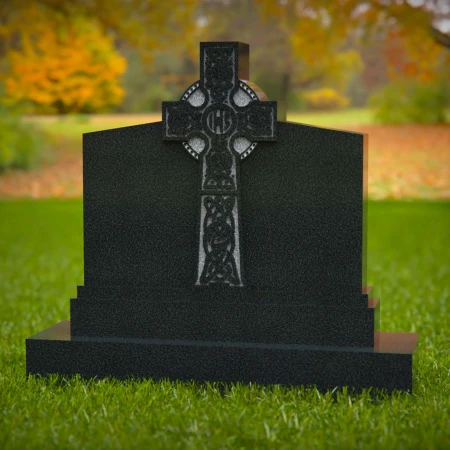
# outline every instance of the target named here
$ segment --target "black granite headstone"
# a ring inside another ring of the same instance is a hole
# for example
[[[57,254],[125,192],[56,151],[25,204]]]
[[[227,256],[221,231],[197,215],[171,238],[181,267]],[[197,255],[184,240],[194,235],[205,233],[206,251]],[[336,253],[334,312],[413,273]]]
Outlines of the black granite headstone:
[[[27,373],[94,376],[145,377],[206,381],[276,383],[289,385],[314,384],[321,390],[345,385],[358,389],[369,387],[412,390],[412,360],[417,334],[379,332],[379,302],[366,286],[367,166],[367,143],[365,135],[279,121],[276,102],[269,102],[262,91],[248,80],[248,45],[235,42],[201,43],[200,80],[189,88],[178,102],[163,102],[163,122],[85,134],[83,143],[84,201],[84,246],[85,280],[71,304],[71,321],[64,321],[27,339]]]

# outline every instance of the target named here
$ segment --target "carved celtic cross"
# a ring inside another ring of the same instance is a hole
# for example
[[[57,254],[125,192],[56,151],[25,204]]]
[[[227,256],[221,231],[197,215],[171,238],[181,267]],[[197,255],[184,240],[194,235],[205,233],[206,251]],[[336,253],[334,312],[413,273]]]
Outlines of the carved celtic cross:
[[[263,94],[243,81],[249,79],[249,48],[247,44],[236,42],[200,43],[200,80],[189,88],[178,102],[163,102],[163,116],[164,139],[182,141],[184,146],[193,157],[202,161],[201,185],[200,231],[197,285],[206,285],[220,283],[232,286],[243,286],[242,267],[239,234],[239,160],[244,159],[253,151],[259,141],[276,141],[277,102],[261,101]]]

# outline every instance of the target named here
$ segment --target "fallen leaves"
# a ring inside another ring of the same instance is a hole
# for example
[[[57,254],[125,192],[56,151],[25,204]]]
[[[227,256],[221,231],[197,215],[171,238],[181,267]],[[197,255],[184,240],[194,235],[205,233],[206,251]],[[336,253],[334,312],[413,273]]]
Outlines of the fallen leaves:
[[[395,126],[367,125],[358,127],[351,127],[355,131],[361,131],[369,134],[369,197],[373,199],[398,199],[409,198],[432,199],[450,199],[450,127],[446,125],[413,125]]]
[[[37,199],[50,197],[67,198],[81,197],[83,191],[82,184],[82,159],[81,154],[73,155],[62,152],[54,163],[31,171],[10,171],[0,176],[0,197],[12,197],[33,198]]]
[[[344,129],[360,132],[369,133],[369,197],[373,199],[400,199],[409,198],[432,199],[450,199],[450,125],[407,125],[401,126],[367,125],[349,126]],[[35,198],[56,197],[67,198],[80,197],[82,193],[82,161],[81,148],[78,153],[59,151],[55,161],[33,171],[10,171],[0,176],[0,197],[22,197]]]

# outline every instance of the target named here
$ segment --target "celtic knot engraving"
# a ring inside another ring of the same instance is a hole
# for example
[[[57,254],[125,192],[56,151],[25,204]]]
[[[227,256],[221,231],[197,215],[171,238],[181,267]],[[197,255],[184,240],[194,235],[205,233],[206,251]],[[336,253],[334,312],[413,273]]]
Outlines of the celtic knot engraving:
[[[229,91],[233,88],[234,84],[234,63],[233,65],[234,51],[232,48],[207,48],[205,54],[206,58],[205,77],[205,87],[210,93],[213,103],[223,102],[228,96]]]
[[[189,108],[186,104],[179,102],[179,105],[172,105],[168,107],[165,113],[166,114],[167,134],[170,136],[178,136],[187,134],[202,127],[201,121],[202,117],[200,113]]]
[[[203,222],[203,245],[205,253],[205,259],[203,269],[200,278],[200,284],[220,283],[224,283],[232,285],[240,285],[240,280],[237,269],[234,255],[236,243],[235,240],[235,218],[236,196],[204,196],[202,202],[205,209],[205,214]]]
[[[261,136],[265,134],[268,134],[267,129],[267,124],[272,122],[273,109],[264,105],[258,105],[258,107],[251,110],[247,115],[247,126],[250,131],[255,134]]]
[[[228,141],[222,140],[215,142],[215,145],[211,147],[205,157],[206,166],[205,171],[203,185],[203,189],[228,190],[232,190],[236,188],[235,177],[235,169],[233,174],[233,172],[235,161],[227,142]]]

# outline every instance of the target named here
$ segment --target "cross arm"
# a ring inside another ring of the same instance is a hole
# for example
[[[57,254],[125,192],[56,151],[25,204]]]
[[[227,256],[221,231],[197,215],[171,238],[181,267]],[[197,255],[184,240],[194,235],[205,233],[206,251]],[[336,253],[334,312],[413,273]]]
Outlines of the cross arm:
[[[277,102],[271,101],[255,101],[248,105],[239,115],[239,129],[244,136],[251,141],[276,141]]]
[[[189,103],[182,101],[178,101],[174,102],[162,102],[162,118],[164,134],[163,140],[181,141],[185,141],[188,134],[200,128],[201,120],[201,113],[197,112]]]

